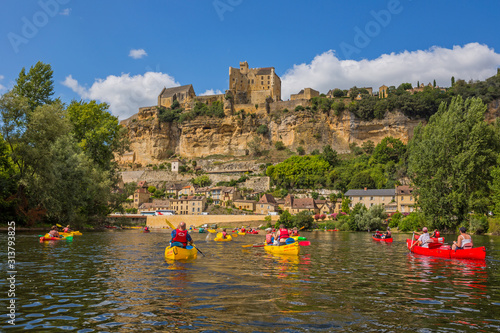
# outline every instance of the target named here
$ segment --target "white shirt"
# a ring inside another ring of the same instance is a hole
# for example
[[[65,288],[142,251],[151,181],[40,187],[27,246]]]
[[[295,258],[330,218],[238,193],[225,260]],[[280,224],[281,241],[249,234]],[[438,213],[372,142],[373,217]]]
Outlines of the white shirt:
[[[430,241],[430,237],[428,233],[423,233],[419,238],[418,240],[423,244],[419,246],[423,247],[428,248],[428,242]]]

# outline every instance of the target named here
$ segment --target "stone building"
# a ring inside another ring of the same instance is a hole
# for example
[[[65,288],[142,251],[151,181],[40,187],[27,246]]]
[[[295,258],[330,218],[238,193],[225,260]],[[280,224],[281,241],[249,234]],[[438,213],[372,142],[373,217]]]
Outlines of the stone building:
[[[256,205],[255,212],[257,214],[261,214],[266,215],[270,213],[271,212],[277,212],[279,211],[279,207],[274,197],[270,194],[263,194],[263,195],[259,201]]]
[[[240,62],[240,68],[229,67],[229,89],[234,99],[234,104],[254,104],[265,103],[267,98],[270,98],[274,101],[281,101],[281,81],[279,77],[275,72],[275,67],[255,68],[249,68],[247,61],[243,62]]]
[[[235,200],[233,203],[233,204],[237,209],[251,211],[255,211],[256,203],[256,201],[254,200],[244,200],[240,199],[242,200]]]
[[[362,203],[367,209],[375,205],[382,205],[385,207],[385,211],[389,214],[396,212],[397,208],[396,195],[396,189],[369,189],[365,188],[363,189],[355,189],[349,190],[345,193],[345,197],[349,197],[352,202],[348,205],[352,208],[358,203]]]
[[[314,97],[319,97],[320,94],[319,91],[317,91],[311,88],[304,88],[297,94],[291,94],[290,96],[290,100],[298,100],[302,99],[309,100],[313,98]]]
[[[176,214],[181,215],[200,215],[204,211],[206,204],[206,197],[202,196],[188,196],[187,198],[175,199],[170,199],[170,209],[174,210]]]
[[[379,87],[379,95],[378,93],[379,98],[387,98],[388,88],[386,85],[381,85],[383,86]]]
[[[158,106],[163,106],[167,108],[171,108],[170,107],[174,101],[178,101],[180,104],[185,106],[190,104],[196,96],[192,84],[182,86],[169,88],[163,88],[163,89],[158,97]]]
[[[320,211],[313,198],[295,198],[291,195],[287,195],[285,198],[285,202],[283,208],[293,215],[299,213],[303,211],[307,211],[317,215]]]
[[[413,188],[408,186],[396,186],[396,194],[397,210],[402,213],[408,213],[412,212],[416,210],[416,201],[414,197],[413,190]]]

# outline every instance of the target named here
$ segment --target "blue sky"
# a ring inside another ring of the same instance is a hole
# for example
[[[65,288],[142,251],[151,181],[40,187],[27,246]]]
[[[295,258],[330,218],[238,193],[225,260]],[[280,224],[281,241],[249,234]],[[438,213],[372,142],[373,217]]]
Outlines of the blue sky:
[[[283,99],[305,87],[311,87],[325,93],[330,89],[360,86],[398,85],[402,82],[432,82],[435,78],[439,86],[449,86],[451,75],[465,79],[483,79],[495,74],[500,64],[500,41],[497,30],[500,3],[495,1],[418,1],[414,0],[354,1],[174,0],[149,1],[113,0],[102,1],[50,0],[3,0],[0,15],[0,94],[11,88],[22,67],[28,68],[40,60],[53,66],[56,95],[68,103],[73,99],[96,99],[110,104],[113,113],[123,119],[136,112],[139,106],[154,105],[162,87],[193,83],[196,94],[224,91],[228,86],[228,66],[238,67],[240,61],[248,61],[250,67],[275,67],[283,82]]]

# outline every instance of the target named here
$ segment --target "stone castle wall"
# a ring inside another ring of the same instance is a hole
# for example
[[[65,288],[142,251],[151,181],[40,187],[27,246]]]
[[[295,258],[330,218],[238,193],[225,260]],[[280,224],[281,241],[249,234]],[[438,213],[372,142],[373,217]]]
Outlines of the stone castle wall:
[[[227,226],[232,225],[241,227],[242,225],[255,227],[262,224],[268,224],[265,220],[266,215],[175,215],[171,216],[148,216],[146,224],[148,227],[155,228],[168,228],[177,227],[180,222],[185,222],[188,228],[192,225],[198,227],[204,224],[216,224],[219,226]],[[279,216],[270,216],[272,221],[275,222],[279,219]]]

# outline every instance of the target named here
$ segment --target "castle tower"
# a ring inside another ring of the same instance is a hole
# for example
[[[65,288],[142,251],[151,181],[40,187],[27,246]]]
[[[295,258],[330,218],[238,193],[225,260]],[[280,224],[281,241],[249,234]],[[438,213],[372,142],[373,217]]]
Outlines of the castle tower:
[[[247,75],[248,73],[249,68],[248,63],[247,61],[243,61],[245,62],[240,62],[240,73],[243,75]]]

